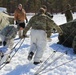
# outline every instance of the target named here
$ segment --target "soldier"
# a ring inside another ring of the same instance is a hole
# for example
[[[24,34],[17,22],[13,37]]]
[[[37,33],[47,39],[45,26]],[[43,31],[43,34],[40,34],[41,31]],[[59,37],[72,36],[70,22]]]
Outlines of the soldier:
[[[7,26],[3,29],[2,29],[0,33],[0,37],[2,41],[3,46],[7,47],[7,50],[0,50],[0,52],[2,52],[4,56],[8,55],[11,51],[11,50],[13,47],[14,43],[14,39],[17,34],[17,29],[18,31],[17,26],[18,25],[9,25]],[[22,27],[24,26],[20,25],[20,30],[24,28]]]
[[[45,9],[45,14],[51,18],[52,20],[53,16],[53,15],[48,12],[47,11],[47,7],[44,5],[40,6]],[[49,27],[45,28],[47,29],[47,37],[49,41],[51,40],[50,35],[51,37],[51,31]]]
[[[69,3],[66,7],[65,16],[68,23],[70,21],[73,20],[72,12],[70,8],[71,8],[70,4]]]
[[[45,9],[45,14],[51,18],[52,20],[53,16],[53,15],[48,12],[47,11],[47,7],[44,5],[43,5],[40,7]]]
[[[16,21],[14,21],[16,25],[17,23],[19,29],[19,25],[19,24],[23,24],[21,25],[25,27],[25,19],[27,24],[28,21],[26,15],[26,13],[22,6],[22,4],[19,4],[17,9],[15,10],[14,15],[14,20]],[[24,31],[22,30],[20,30],[19,33],[19,37],[20,39],[23,33],[20,33]]]
[[[26,35],[27,31],[31,28],[32,28],[31,31],[31,44],[30,51],[28,56],[28,60],[32,60],[33,55],[35,55],[34,58],[34,64],[36,65],[40,63],[41,61],[41,59],[43,55],[44,49],[45,51],[47,41],[46,38],[47,38],[46,29],[47,25],[50,29],[52,28],[56,28],[59,33],[62,34],[63,33],[61,29],[55,24],[53,20],[51,20],[51,18],[46,15],[45,14],[45,10],[42,8],[40,8],[39,13],[32,17],[27,25],[24,30],[24,34]]]

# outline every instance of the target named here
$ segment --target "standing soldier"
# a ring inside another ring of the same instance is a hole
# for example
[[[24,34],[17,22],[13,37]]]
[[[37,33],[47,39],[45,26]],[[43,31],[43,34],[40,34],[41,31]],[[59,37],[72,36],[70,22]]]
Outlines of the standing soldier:
[[[44,8],[45,12],[46,15],[52,19],[53,17],[53,15],[48,12],[47,11],[47,7],[44,5],[40,6],[43,8]],[[47,37],[49,41],[51,40],[50,35],[51,37],[51,31],[49,27],[46,28],[47,32]]]
[[[71,8],[70,4],[69,3],[66,7],[65,16],[68,23],[70,21],[73,20],[73,18]]]
[[[28,21],[26,15],[26,13],[22,6],[22,4],[19,4],[17,9],[15,10],[14,15],[15,24],[18,25],[18,29],[19,28],[19,24],[20,24],[25,27],[25,19],[27,24]],[[20,39],[23,34],[23,30],[20,30],[19,33],[19,37]]]
[[[34,64],[36,65],[40,63],[41,61],[41,59],[43,55],[43,53],[46,47],[47,40],[45,39],[47,38],[46,29],[47,25],[50,29],[51,31],[51,28],[56,28],[59,33],[62,34],[63,33],[61,29],[59,28],[61,27],[59,27],[55,24],[53,20],[51,20],[51,18],[46,15],[45,14],[46,11],[42,8],[40,8],[39,13],[32,17],[27,25],[24,30],[24,34],[26,35],[27,31],[31,28],[32,28],[31,31],[31,44],[30,51],[28,56],[28,60],[32,60],[33,55],[35,55],[34,58]]]

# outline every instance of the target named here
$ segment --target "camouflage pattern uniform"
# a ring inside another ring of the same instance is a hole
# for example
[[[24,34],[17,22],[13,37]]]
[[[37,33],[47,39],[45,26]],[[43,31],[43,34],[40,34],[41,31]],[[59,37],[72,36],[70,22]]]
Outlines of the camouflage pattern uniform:
[[[35,29],[47,31],[46,30],[47,25],[51,30],[51,28],[55,28],[58,32],[58,33],[62,33],[63,32],[59,26],[57,26],[51,18],[44,14],[38,15],[38,14],[32,17],[27,25],[24,30],[24,34],[26,34],[28,30],[32,27],[32,29]]]
[[[46,31],[47,33],[46,29],[47,25],[50,29],[50,31],[52,27],[53,28],[57,29],[57,31],[61,34],[62,34],[62,30],[59,28],[61,27],[59,27],[55,24],[53,20],[49,19],[51,18],[44,14],[38,14],[32,17],[27,25],[24,30],[24,34],[26,34],[29,29],[32,28],[31,31],[31,43],[30,52],[36,53],[34,58],[34,62],[39,62],[42,57],[44,51],[46,47],[46,40],[47,36]]]
[[[73,20],[72,11],[71,10],[67,10],[65,13],[66,19],[68,23],[70,21]]]
[[[46,28],[47,32],[47,38],[50,38],[51,34],[51,31],[49,27]],[[49,13],[47,11],[45,14],[52,19],[53,17],[54,16]]]
[[[72,11],[70,8],[72,7],[68,4],[66,7],[65,16],[68,23],[70,21],[73,20]]]
[[[14,39],[17,33],[17,26],[15,25],[10,25],[6,26],[2,31],[1,29],[0,36],[2,40],[2,42],[6,41],[6,45],[8,48],[9,49],[5,52],[7,55],[8,51],[9,53],[10,51],[13,47],[14,43]]]
[[[76,53],[76,19],[71,21],[70,21],[66,23],[59,26],[63,31],[63,35],[59,36],[61,35],[58,36],[59,40],[59,42],[58,43],[63,45],[67,47],[72,47],[74,49],[74,53]]]
[[[41,8],[43,8],[45,10],[45,14],[52,19],[53,17],[53,15],[48,12],[47,11],[47,6],[46,5],[42,5]],[[51,31],[49,27],[46,28],[47,32],[47,38],[50,42],[51,39],[50,37],[51,35]]]

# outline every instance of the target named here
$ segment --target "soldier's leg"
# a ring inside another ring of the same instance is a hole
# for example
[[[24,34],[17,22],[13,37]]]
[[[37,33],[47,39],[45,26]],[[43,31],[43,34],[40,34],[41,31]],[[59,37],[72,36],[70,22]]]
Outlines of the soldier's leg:
[[[46,38],[47,38],[46,32],[43,31],[38,33],[39,35],[37,36],[39,36],[37,40],[37,49],[34,59],[34,64],[36,64],[40,63],[40,61],[46,48],[46,44],[47,42]]]
[[[0,37],[3,45],[4,39],[5,41],[5,36],[4,36],[0,34]]]
[[[36,51],[36,46],[37,48],[36,43],[36,32],[35,34],[36,31],[32,29],[31,32],[31,45],[30,50],[28,56],[28,60],[31,60],[33,56]]]
[[[19,30],[19,38],[21,38],[23,34],[23,30]]]
[[[7,65],[10,61],[10,53],[13,47],[14,43],[14,38],[7,40],[7,42],[6,46],[8,47],[6,52],[4,53],[4,57],[2,57],[7,59],[6,63]],[[8,59],[6,58],[9,57]]]
[[[76,35],[73,41],[73,44],[72,45],[74,53],[76,54]]]
[[[4,54],[1,50],[0,53],[0,61],[1,59],[4,55]]]
[[[21,39],[23,34],[23,30],[25,27],[25,22],[23,22],[19,24],[19,28],[20,27],[24,28],[21,30],[19,30],[19,36]]]
[[[7,42],[6,46],[8,47],[6,52],[5,53],[5,54],[9,54],[11,51],[13,47],[14,43],[14,38],[12,39],[7,40]]]
[[[48,41],[51,41],[51,37],[50,39],[51,34],[51,30],[47,32],[47,37]]]

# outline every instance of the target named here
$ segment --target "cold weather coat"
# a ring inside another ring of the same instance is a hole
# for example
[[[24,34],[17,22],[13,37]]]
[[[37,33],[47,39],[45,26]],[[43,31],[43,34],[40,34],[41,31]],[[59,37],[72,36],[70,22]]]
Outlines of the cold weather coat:
[[[50,29],[53,28],[58,29],[56,30],[60,33],[62,33],[62,31],[60,27],[55,24],[53,20],[51,20],[51,18],[44,14],[38,14],[32,17],[27,25],[24,30],[24,34],[26,34],[26,33],[32,26],[32,29],[41,30],[47,31],[46,30],[47,25]]]
[[[47,32],[47,36],[49,39],[51,35],[51,31],[49,27],[46,28]],[[48,12],[45,13],[45,14],[52,19],[53,17],[53,15]]]
[[[0,30],[1,30],[9,24],[13,24],[14,20],[14,17],[4,13],[0,12]]]
[[[71,21],[72,19],[73,21],[72,11],[71,10],[67,10],[66,12],[65,10],[65,14],[67,22]]]
[[[25,22],[23,21],[27,19],[26,17],[26,13],[24,9],[21,10],[17,9],[16,9],[14,13],[14,19],[17,21]]]
[[[17,33],[17,26],[13,25],[9,25],[5,27],[0,33],[0,34],[4,36],[8,39],[10,39],[15,38],[15,37]]]

